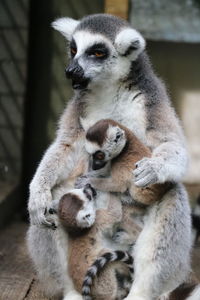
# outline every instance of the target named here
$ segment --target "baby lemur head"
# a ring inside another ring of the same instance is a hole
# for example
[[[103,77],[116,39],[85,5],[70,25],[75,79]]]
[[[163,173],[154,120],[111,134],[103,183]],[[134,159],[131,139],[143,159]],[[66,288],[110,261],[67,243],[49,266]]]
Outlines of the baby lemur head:
[[[71,191],[63,196],[59,202],[58,211],[58,215],[60,220],[62,224],[65,228],[70,234],[77,234],[82,233],[83,229],[88,228],[92,226],[95,220],[96,213],[95,204],[96,191],[92,188],[90,184],[87,184],[84,188],[71,190]]]
[[[120,154],[124,147],[127,141],[127,137],[124,129],[121,128],[120,124],[110,119],[105,119],[99,121],[89,128],[86,134],[86,142],[85,147],[87,152],[91,155],[92,159],[92,169],[97,170],[103,168],[107,163],[107,162],[111,160]]]

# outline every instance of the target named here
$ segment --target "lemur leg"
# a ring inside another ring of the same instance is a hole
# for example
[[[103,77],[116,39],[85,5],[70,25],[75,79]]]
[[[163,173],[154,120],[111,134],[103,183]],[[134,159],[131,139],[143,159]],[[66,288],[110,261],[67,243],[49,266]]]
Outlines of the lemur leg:
[[[46,295],[50,297],[55,296],[61,296],[65,293],[74,290],[72,282],[68,274],[67,269],[67,255],[68,243],[67,236],[64,231],[60,227],[55,230],[50,229],[45,227],[41,225],[31,225],[28,231],[27,238],[27,242],[30,255],[34,263],[37,274]]]
[[[145,224],[143,229],[137,240],[133,251],[134,261],[135,278],[129,294],[126,300],[140,299],[147,300],[156,300],[163,294],[174,289],[185,280],[190,269],[191,234],[191,229],[190,210],[186,192],[181,184],[177,184],[174,188],[167,192],[160,203],[156,203],[154,206],[150,208],[145,220]]]

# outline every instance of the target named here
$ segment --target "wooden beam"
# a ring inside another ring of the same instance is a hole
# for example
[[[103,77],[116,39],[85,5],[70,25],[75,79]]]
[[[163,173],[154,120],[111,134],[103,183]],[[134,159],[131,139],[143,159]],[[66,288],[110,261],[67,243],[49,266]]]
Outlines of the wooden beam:
[[[105,13],[111,14],[122,18],[124,19],[128,19],[128,12],[129,4],[129,0],[105,0]]]

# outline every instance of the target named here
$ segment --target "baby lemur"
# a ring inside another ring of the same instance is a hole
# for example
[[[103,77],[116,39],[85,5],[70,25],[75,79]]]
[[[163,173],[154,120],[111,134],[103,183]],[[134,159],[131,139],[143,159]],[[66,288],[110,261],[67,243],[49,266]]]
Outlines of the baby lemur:
[[[61,223],[63,227],[68,233],[69,238],[68,261],[68,271],[76,290],[83,293],[83,299],[89,300],[94,299],[115,300],[117,299],[122,300],[128,293],[132,282],[133,266],[133,258],[127,251],[113,251],[112,247],[106,246],[107,235],[109,231],[114,225],[122,220],[125,215],[122,211],[122,205],[116,196],[106,192],[108,206],[97,210],[95,204],[96,193],[94,189],[88,184],[84,188],[71,190],[62,197],[59,202],[54,205],[54,208],[57,212]],[[133,220],[127,219],[126,222],[133,231],[136,231]],[[123,282],[119,286],[117,275],[123,277]],[[97,278],[96,275],[102,269],[104,269]],[[135,235],[139,234],[139,227],[138,230]],[[113,263],[108,265],[109,261]]]
[[[131,203],[135,202],[149,205],[161,200],[162,196],[174,185],[169,182],[162,184],[154,184],[144,188],[138,187],[134,184],[133,175],[133,171],[137,166],[137,162],[146,157],[151,157],[151,150],[141,142],[132,132],[132,131],[117,122],[110,119],[105,119],[99,121],[88,130],[86,134],[86,150],[91,155],[93,172],[89,173],[93,176],[89,179],[92,186],[96,189],[106,192],[118,192],[122,193],[129,192],[131,199]],[[96,178],[101,171],[101,178]],[[102,168],[105,168],[105,174],[102,173]],[[108,174],[110,168],[110,178]],[[105,178],[102,178],[103,174]]]

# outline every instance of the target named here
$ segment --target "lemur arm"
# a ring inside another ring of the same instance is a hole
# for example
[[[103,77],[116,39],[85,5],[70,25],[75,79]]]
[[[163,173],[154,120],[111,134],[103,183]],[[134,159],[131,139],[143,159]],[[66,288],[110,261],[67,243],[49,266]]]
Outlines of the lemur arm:
[[[186,172],[188,160],[188,156],[185,144],[185,139],[180,125],[175,113],[171,107],[168,102],[164,102],[155,107],[154,114],[158,114],[155,119],[155,115],[148,118],[151,123],[147,132],[147,137],[148,145],[152,150],[152,158],[146,158],[142,160],[137,163],[137,169],[133,172],[135,176],[135,184],[142,187],[155,183],[161,183],[169,181],[177,182],[181,180]]]
[[[44,156],[41,161],[39,166],[34,176],[30,185],[30,195],[28,204],[28,208],[32,224],[43,224],[49,226],[53,225],[45,218],[45,212],[51,204],[52,197],[51,190],[55,184],[61,180],[63,175],[66,179],[72,167],[68,161],[68,160],[72,145],[77,138],[80,130],[79,125],[78,118],[75,105],[72,100],[69,104],[61,117],[60,124],[56,139],[53,143],[47,150]]]
[[[130,184],[132,180],[132,174],[131,169],[126,166],[126,164],[122,165],[119,161],[118,163],[113,164],[111,168],[111,175],[110,177],[100,178],[95,177],[90,177],[90,182],[93,187],[99,190],[106,192],[118,192],[123,193],[128,189]]]
[[[116,181],[111,177],[107,178],[90,178],[90,182],[91,184],[94,188],[104,192],[119,192],[124,193],[127,189],[126,182],[124,181]]]

